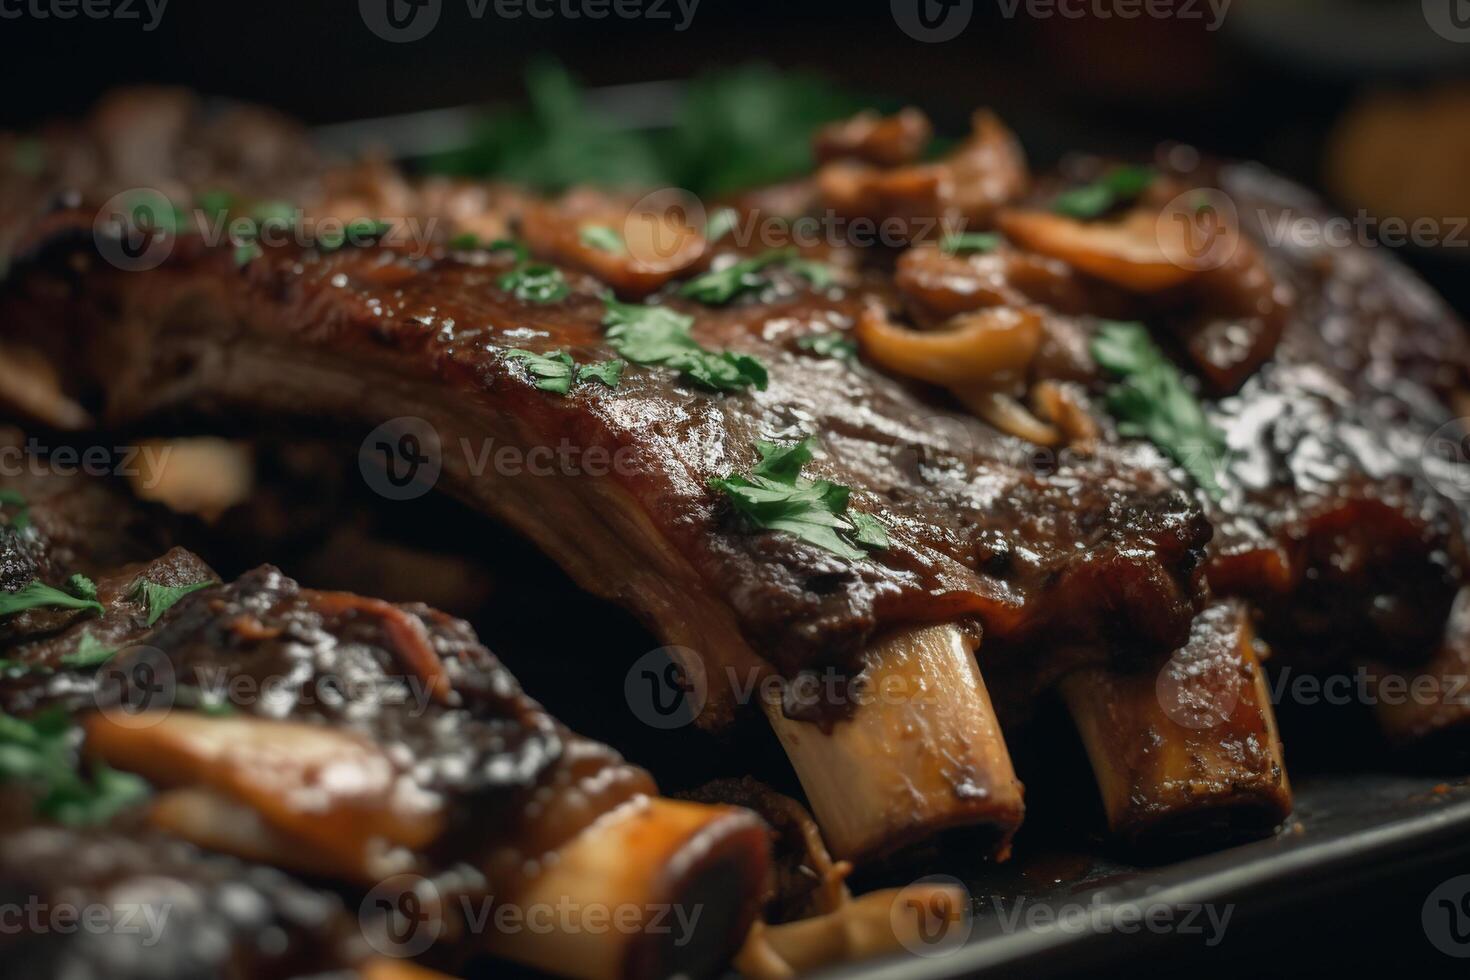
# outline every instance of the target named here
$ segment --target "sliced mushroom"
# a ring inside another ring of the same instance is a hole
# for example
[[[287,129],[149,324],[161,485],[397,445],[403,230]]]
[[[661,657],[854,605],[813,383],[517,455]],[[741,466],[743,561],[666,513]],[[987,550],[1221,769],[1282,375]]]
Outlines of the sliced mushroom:
[[[865,355],[879,366],[905,376],[941,385],[984,385],[1021,375],[1037,352],[1042,338],[1041,320],[1035,311],[998,306],[952,318],[944,330],[916,331],[893,323],[884,309],[876,303],[869,306],[858,319],[856,334]]]
[[[1025,192],[1029,179],[1024,157],[1014,137],[993,114],[983,110],[974,114],[972,136],[947,157],[934,163],[908,165],[894,169],[884,169],[865,163],[839,159],[821,168],[816,178],[823,203],[842,216],[880,221],[900,219],[911,223],[905,232],[910,241],[936,235],[939,225],[951,229],[988,225],[1000,207]]]
[[[695,227],[694,202],[675,193],[651,195],[635,203],[622,203],[597,191],[579,189],[554,202],[531,202],[522,214],[522,233],[532,252],[585,271],[610,284],[619,294],[637,298],[649,294],[698,263],[705,256],[706,244],[702,227]]]
[[[1084,222],[1042,211],[1006,211],[999,216],[998,223],[1006,235],[1022,247],[1062,261],[1083,272],[1133,292],[1151,294],[1179,286],[1198,275],[1200,271],[1170,257],[1183,254],[1182,242],[1178,243],[1179,251],[1170,251],[1171,243],[1162,240],[1168,236],[1185,234],[1171,222],[1161,221],[1159,211],[1142,208],[1132,210],[1117,221]]]
[[[882,167],[894,167],[914,162],[920,157],[932,137],[932,126],[926,114],[910,106],[893,115],[884,116],[872,111],[864,111],[848,119],[823,127],[813,139],[813,153],[817,161],[824,164],[840,159],[849,159],[873,164]]]

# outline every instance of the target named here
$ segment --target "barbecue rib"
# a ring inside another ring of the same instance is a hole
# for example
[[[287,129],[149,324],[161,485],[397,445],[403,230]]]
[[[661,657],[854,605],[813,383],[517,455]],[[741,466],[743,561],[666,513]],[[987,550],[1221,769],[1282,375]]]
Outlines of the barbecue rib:
[[[239,268],[232,249],[208,248],[200,235],[172,238],[168,259],[150,271],[121,271],[70,247],[67,214],[57,211],[29,236],[6,315],[7,337],[68,366],[64,395],[114,425],[171,412],[217,418],[240,412],[300,419],[320,428],[335,420],[357,433],[405,415],[427,420],[437,438],[444,487],[530,536],[588,589],[630,605],[669,644],[697,652],[709,692],[701,723],[721,727],[734,716],[739,693],[773,672],[790,681],[805,671],[856,674],[895,630],[980,621],[988,663],[1034,659],[1063,644],[1103,660],[1121,643],[1137,655],[1162,654],[1184,642],[1201,594],[1200,571],[1209,529],[1197,505],[1146,458],[1105,446],[1052,470],[1036,467],[1027,443],[930,402],[865,366],[821,359],[802,349],[801,340],[857,319],[870,297],[865,291],[818,291],[776,269],[769,301],[715,310],[668,300],[694,318],[693,337],[706,348],[757,357],[769,373],[769,387],[710,395],[658,367],[629,367],[616,390],[583,384],[564,397],[540,389],[510,349],[569,352],[579,363],[610,358],[601,283],[570,273],[567,298],[543,305],[500,288],[519,260],[504,250],[430,248],[423,257],[391,243],[330,251],[292,245],[269,247]],[[807,474],[851,488],[851,507],[885,524],[890,546],[850,562],[787,535],[751,532],[708,486],[710,479],[751,470],[758,440],[788,441],[817,435],[822,450]],[[1019,796],[994,718],[938,713],[955,724],[921,748],[935,776],[913,814],[922,829],[991,822],[1003,847],[1019,816]],[[906,813],[854,810],[850,855],[883,850],[915,835]],[[504,471],[493,452],[510,449],[528,466],[565,444],[581,467],[553,466],[546,476]],[[795,720],[819,730],[842,725],[850,705],[820,706]],[[454,211],[426,189],[408,202],[418,213]],[[974,738],[956,768],[942,764],[943,746]],[[482,224],[515,205],[480,201]],[[873,774],[877,786],[901,787],[905,774]],[[982,686],[964,705],[980,712],[989,703]],[[812,801],[819,814],[843,808],[842,800]],[[606,474],[588,473],[593,459],[616,461]],[[340,212],[341,194],[321,206]],[[873,766],[871,756],[841,765]]]
[[[232,177],[228,154],[174,127],[139,167],[67,171],[79,159],[119,157],[115,104],[104,124],[58,136],[59,171],[0,191],[18,269],[3,305],[5,344],[54,373],[8,398],[59,426],[94,417],[114,426],[174,414],[206,423],[236,414],[296,419],[357,436],[392,419],[386,450],[407,430],[422,439],[446,489],[526,534],[588,589],[631,606],[703,679],[708,701],[699,721],[720,728],[768,674],[785,690],[832,670],[855,687],[906,675],[944,698],[933,728],[907,723],[902,705],[764,703],[838,856],[864,856],[951,825],[988,823],[1002,848],[1020,817],[1020,797],[995,717],[1018,724],[1037,695],[1059,683],[1090,750],[1116,831],[1131,836],[1215,823],[1266,829],[1290,808],[1273,718],[1242,620],[1226,628],[1210,595],[1250,602],[1265,638],[1288,659],[1316,646],[1335,659],[1386,656],[1412,668],[1437,647],[1466,562],[1461,516],[1416,458],[1426,437],[1447,419],[1470,359],[1452,317],[1390,262],[1270,240],[1270,221],[1285,208],[1321,215],[1293,190],[1246,168],[1177,168],[1168,160],[1113,212],[1082,219],[1055,213],[1056,182],[1031,187],[1017,149],[992,116],[977,115],[975,136],[941,161],[919,164],[909,145],[926,134],[915,122],[827,133],[824,175],[803,190],[809,201],[875,219],[994,222],[1006,237],[964,249],[914,242],[887,277],[883,258],[840,247],[823,250],[839,288],[773,265],[733,304],[684,298],[674,280],[748,256],[697,237],[658,270],[586,242],[583,230],[629,213],[624,199],[585,191],[544,203],[504,188],[407,182],[384,168],[297,163],[297,183],[277,192],[271,165]],[[287,244],[239,253],[190,234],[163,234],[159,265],[142,271],[113,268],[94,254],[93,210],[127,174],[187,204],[223,180],[241,207],[283,192],[312,215],[387,218],[397,227],[434,218],[480,237],[474,248],[376,239],[346,249]],[[1123,435],[1103,408],[1112,379],[1092,355],[1102,318],[1147,320],[1164,351],[1191,368],[1230,450],[1214,495],[1188,491],[1200,474]],[[754,469],[757,441],[792,443],[807,436],[820,446],[807,474],[851,489],[851,509],[882,523],[889,545],[852,561],[787,534],[752,530],[709,484]],[[687,316],[700,346],[758,360],[770,382],[712,394],[667,367],[629,364],[618,383],[548,391],[517,350],[601,363],[620,352],[607,336],[608,286],[666,316]],[[1251,682],[1216,728],[1176,730],[1158,720],[1149,682],[1172,651],[1172,663],[1223,663]],[[1245,233],[1221,262],[1197,265],[1165,221],[1188,195],[1216,183],[1229,192]],[[515,231],[565,272],[565,293],[536,297],[510,286],[525,259],[485,241]],[[851,334],[863,345],[864,362],[818,356],[819,341]],[[41,187],[82,191],[47,215],[25,210]],[[945,654],[978,635],[985,681]],[[930,385],[946,386],[981,422],[934,398]],[[1146,736],[1165,743],[1157,759],[1131,751]],[[1454,712],[1400,729],[1452,727]],[[1071,183],[1100,176],[1088,163],[1065,172]],[[898,746],[899,731],[922,733],[915,746]]]
[[[365,926],[402,913],[393,904],[410,882],[420,892],[432,925],[435,958],[450,962],[483,950],[588,980],[694,974],[715,970],[741,942],[762,901],[769,845],[763,824],[748,811],[657,798],[648,774],[624,763],[612,750],[573,735],[531,701],[463,623],[424,607],[306,589],[267,566],[224,585],[195,557],[177,548],[160,558],[98,570],[99,556],[138,551],[140,543],[115,530],[74,548],[58,542],[83,497],[126,523],[129,501],[59,476],[7,482],[6,565],[25,570],[15,579],[95,597],[97,606],[44,604],[7,617],[0,703],[10,720],[72,716],[84,734],[82,757],[145,777],[156,795],[116,817],[202,848],[332,881],[369,898],[389,888],[386,913],[365,904]],[[488,929],[476,911],[568,907],[579,917],[627,908],[642,924],[660,908],[698,907],[697,929],[688,937],[654,929]],[[83,567],[95,574],[95,589],[72,584]]]

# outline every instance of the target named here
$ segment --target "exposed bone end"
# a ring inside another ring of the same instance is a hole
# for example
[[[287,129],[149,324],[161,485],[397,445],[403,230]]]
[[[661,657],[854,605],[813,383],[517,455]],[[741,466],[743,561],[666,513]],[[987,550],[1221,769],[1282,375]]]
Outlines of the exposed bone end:
[[[133,490],[140,499],[159,502],[178,513],[197,515],[207,521],[213,521],[230,508],[248,500],[254,488],[254,463],[252,450],[248,444],[218,438],[200,437],[174,440],[148,440],[140,444],[139,468],[128,477]]]
[[[511,903],[528,912],[532,907],[571,908],[571,917],[587,916],[587,925],[550,936],[525,929],[488,934],[486,948],[490,953],[580,980],[631,980],[679,975],[700,976],[716,972],[747,935],[762,902],[769,856],[769,836],[763,823],[749,811],[641,796],[602,817],[559,851],[556,862],[512,896]],[[593,928],[594,916],[613,927]]]
[[[448,975],[421,967],[403,959],[372,959],[359,966],[357,972],[361,980],[449,980]]]
[[[988,825],[995,833],[994,854],[1003,859],[1024,812],[1022,785],[1017,779],[985,685],[972,654],[972,643],[958,626],[946,625],[900,631],[875,644],[866,654],[859,703],[849,718],[834,723],[829,734],[813,723],[787,719],[780,704],[764,703],[767,715],[790,758],[834,856],[856,860],[890,852],[950,828]]]
[[[1180,846],[1195,840],[1213,842],[1266,835],[1291,813],[1292,800],[1276,722],[1252,633],[1243,610],[1227,604],[1209,608],[1196,619],[1188,644],[1175,653],[1162,672],[1128,673],[1105,667],[1087,667],[1064,677],[1059,688],[1083,739],[1097,779],[1111,832],[1132,846]]]
[[[1432,742],[1449,742],[1452,735],[1470,730],[1470,588],[1457,594],[1440,646],[1427,663],[1411,671],[1376,669],[1369,673],[1376,681],[1374,688],[1375,713],[1384,735],[1396,745],[1405,745]]]

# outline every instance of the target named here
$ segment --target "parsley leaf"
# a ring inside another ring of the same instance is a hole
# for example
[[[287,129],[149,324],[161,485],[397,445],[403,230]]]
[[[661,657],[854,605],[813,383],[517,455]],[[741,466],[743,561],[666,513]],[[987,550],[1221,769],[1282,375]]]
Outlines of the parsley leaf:
[[[219,218],[227,213],[234,205],[234,196],[228,192],[221,190],[212,190],[200,194],[196,197],[195,202],[198,209],[211,219]]]
[[[1118,166],[1109,170],[1093,183],[1070,189],[1057,195],[1052,204],[1052,210],[1057,213],[1080,220],[1096,219],[1120,204],[1131,202],[1142,194],[1155,179],[1156,173],[1152,168],[1137,166]]]
[[[713,244],[737,227],[739,220],[739,214],[732,208],[725,207],[717,209],[709,218],[704,229],[704,237],[707,244]]]
[[[997,248],[1003,240],[998,233],[972,232],[947,235],[939,242],[939,248],[947,254],[958,254],[970,252],[989,252]]]
[[[619,359],[608,360],[578,366],[577,382],[582,383],[584,379],[595,379],[610,388],[618,387],[626,362]]]
[[[498,284],[501,289],[511,292],[519,299],[539,304],[547,304],[565,299],[570,293],[570,288],[560,270],[554,266],[543,263],[523,263],[499,278]]]
[[[759,442],[755,446],[762,457],[747,477],[735,475],[710,480],[711,488],[723,493],[746,521],[761,529],[782,531],[852,561],[863,559],[868,551],[890,546],[884,525],[874,516],[848,510],[850,489],[824,480],[813,481],[802,478],[799,471],[812,459],[815,440],[810,437],[798,443],[787,445]]]
[[[214,584],[211,580],[206,580],[182,586],[166,586],[144,580],[139,583],[134,594],[143,598],[148,608],[147,625],[153,626],[163,614],[186,595]]]
[[[90,632],[84,632],[76,650],[60,658],[60,663],[64,666],[75,669],[84,669],[99,666],[112,658],[118,651],[113,648],[104,647]]]
[[[625,254],[627,250],[622,237],[611,227],[604,225],[587,225],[580,228],[579,237],[582,244],[595,249],[617,255]]]
[[[68,592],[49,586],[38,580],[34,580],[16,592],[6,593],[0,592],[0,616],[9,615],[32,608],[49,607],[90,610],[102,615],[104,608],[96,599],[95,585],[82,575],[74,575],[67,582]]]
[[[79,769],[74,726],[64,712],[54,708],[27,720],[0,712],[0,782],[27,784],[36,792],[38,813],[70,825],[101,823],[147,795],[147,784],[137,776],[115,770],[98,761],[90,764],[90,780],[84,778]]]
[[[335,251],[347,245],[360,246],[372,244],[390,232],[393,225],[389,222],[372,219],[356,219],[346,223],[341,229],[332,228],[319,234],[316,243],[318,248],[323,251]]]
[[[26,497],[17,491],[6,489],[0,489],[0,505],[15,507],[16,511],[11,518],[11,526],[18,530],[23,530],[30,526],[29,511],[29,503]]]
[[[457,235],[449,239],[447,243],[447,247],[454,250],[473,250],[479,248],[479,241],[478,236],[473,233],[466,232]]]
[[[251,241],[236,245],[233,255],[236,267],[243,267],[256,258],[261,257],[264,253],[258,242]]]
[[[816,288],[825,288],[832,283],[831,269],[821,263],[799,257],[794,248],[784,248],[771,250],[750,258],[741,260],[720,269],[707,272],[685,283],[679,294],[709,305],[723,305],[741,293],[762,286],[766,279],[759,274],[769,266],[782,264],[794,273],[808,279]]]
[[[549,355],[545,355],[521,349],[511,349],[505,352],[507,357],[524,362],[528,370],[535,380],[534,385],[539,389],[565,395],[569,391],[575,376],[575,365],[571,357],[564,351],[558,351]]]
[[[701,347],[691,334],[693,318],[664,307],[622,303],[608,298],[603,323],[607,328],[606,336],[611,346],[626,360],[635,364],[668,366],[693,382],[716,391],[731,391],[753,386],[764,391],[768,382],[768,373],[756,358],[731,352],[713,352]]]
[[[823,357],[830,357],[835,359],[850,360],[856,357],[859,348],[856,342],[841,332],[832,331],[804,335],[797,340],[797,346],[801,349],[809,351]]]
[[[1118,421],[1121,435],[1149,440],[1186,470],[1207,493],[1218,499],[1223,492],[1216,476],[1215,463],[1225,458],[1227,448],[1222,433],[1211,424],[1198,400],[1188,391],[1179,372],[1154,343],[1141,323],[1105,321],[1091,343],[1092,354],[1100,366],[1122,379],[1107,392],[1106,405]]]

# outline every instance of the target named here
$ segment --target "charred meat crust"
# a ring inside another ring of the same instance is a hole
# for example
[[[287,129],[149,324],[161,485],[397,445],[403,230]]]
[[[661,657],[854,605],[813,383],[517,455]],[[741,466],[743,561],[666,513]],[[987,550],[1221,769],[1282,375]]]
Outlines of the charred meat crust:
[[[1199,568],[1210,530],[1196,503],[1144,460],[1113,448],[1039,467],[1025,443],[920,399],[903,386],[865,368],[811,358],[795,348],[796,338],[853,320],[862,297],[814,294],[712,312],[689,308],[702,344],[758,356],[772,374],[768,391],[719,396],[686,387],[661,368],[630,368],[616,392],[582,386],[563,399],[537,390],[504,350],[568,351],[580,361],[614,356],[601,335],[602,304],[582,280],[571,300],[550,307],[522,303],[495,286],[504,260],[441,254],[418,260],[378,247],[330,254],[275,249],[240,272],[225,256],[180,239],[168,263],[151,273],[120,273],[94,264],[72,290],[40,276],[11,307],[15,322],[76,324],[64,346],[77,383],[103,393],[106,418],[119,423],[161,410],[310,412],[373,424],[402,415],[422,415],[440,428],[447,485],[536,539],[591,589],[629,603],[676,643],[678,627],[715,609],[739,634],[712,642],[732,650],[724,662],[751,662],[751,649],[785,673],[820,664],[850,665],[875,633],[890,625],[979,617],[997,648],[1030,641],[1049,628],[1105,643],[1126,632],[1133,644],[1164,651],[1182,643],[1200,597]],[[819,434],[825,445],[811,472],[853,488],[853,505],[886,522],[892,547],[851,564],[784,535],[750,533],[706,485],[714,477],[750,470],[756,442]],[[594,448],[616,464],[606,476],[501,479],[492,466],[470,475],[459,456],[495,446]],[[640,593],[638,561],[678,584],[674,594]],[[544,509],[510,504],[529,482]],[[590,509],[573,527],[557,518]]]

